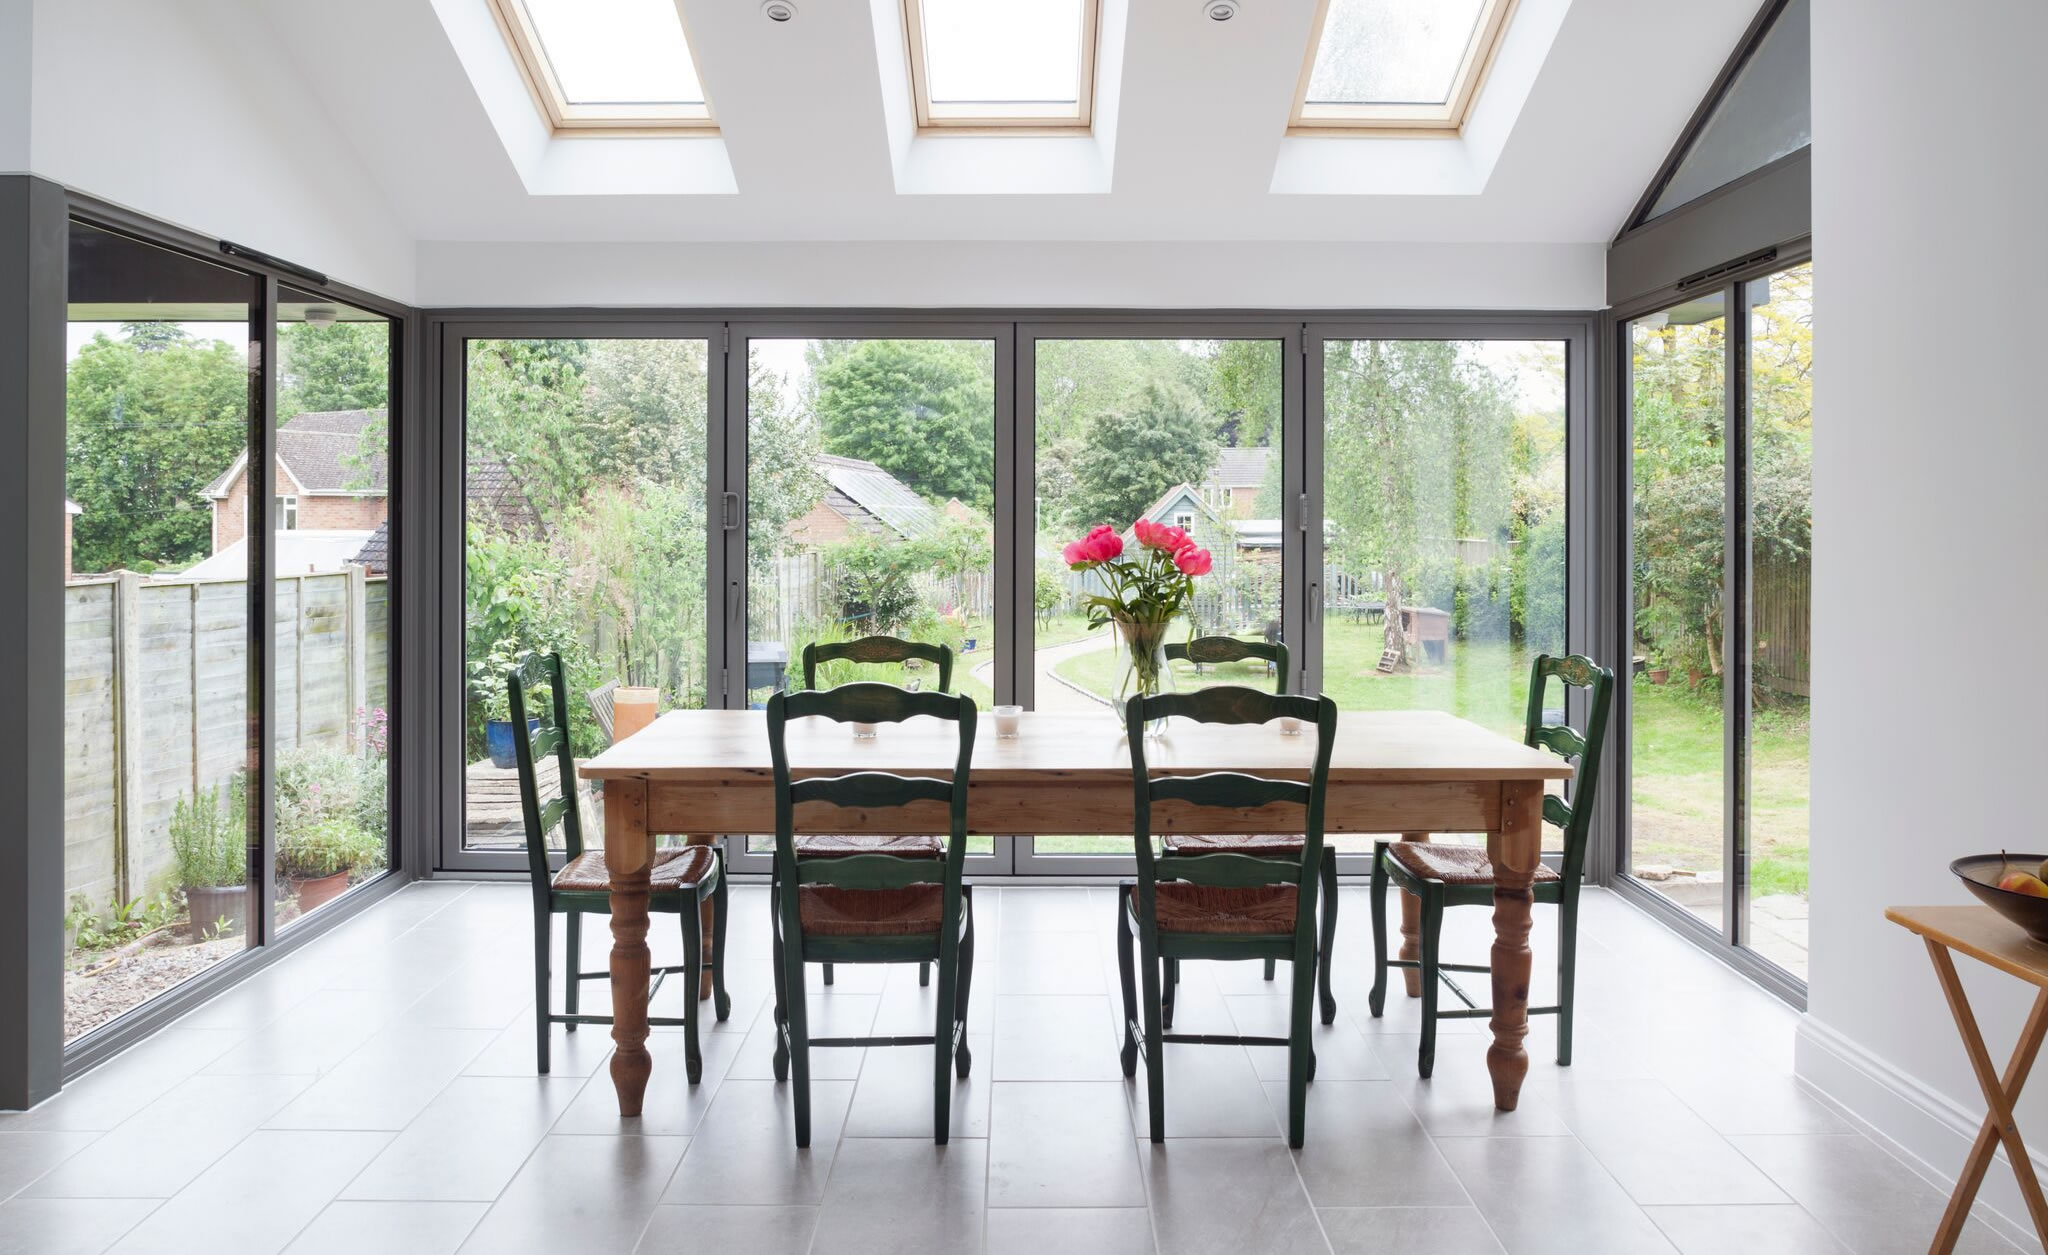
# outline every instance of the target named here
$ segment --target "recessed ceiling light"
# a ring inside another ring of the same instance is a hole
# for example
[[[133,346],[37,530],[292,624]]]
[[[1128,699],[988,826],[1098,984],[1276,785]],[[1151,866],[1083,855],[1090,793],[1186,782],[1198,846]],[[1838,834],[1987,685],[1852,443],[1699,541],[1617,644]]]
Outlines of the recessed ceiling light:
[[[783,23],[791,21],[797,14],[797,8],[793,0],[764,0],[761,6],[762,13],[774,22]]]
[[[1237,16],[1240,7],[1238,0],[1203,0],[1203,12],[1211,20],[1217,22],[1227,22]]]

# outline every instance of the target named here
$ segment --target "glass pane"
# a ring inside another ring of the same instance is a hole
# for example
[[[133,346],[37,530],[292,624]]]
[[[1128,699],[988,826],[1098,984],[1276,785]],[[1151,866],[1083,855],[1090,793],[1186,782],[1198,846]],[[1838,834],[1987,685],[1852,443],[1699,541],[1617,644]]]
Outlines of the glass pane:
[[[1717,929],[1722,928],[1725,813],[1721,668],[1725,506],[1725,322],[1723,297],[1718,293],[1631,323],[1633,458],[1632,560],[1635,643],[1632,689],[1631,872]]]
[[[591,340],[478,340],[467,343],[465,648],[467,665],[465,849],[521,849],[525,841],[502,670],[523,650],[561,653],[573,754],[585,758],[609,745],[612,704],[622,687],[639,687],[661,709],[704,707],[708,683],[706,632],[707,346],[703,340],[599,339]],[[586,842],[597,841],[602,808],[584,805]],[[538,766],[543,791],[561,787],[553,765]]]
[[[1444,710],[1519,741],[1523,738],[1531,661],[1538,653],[1563,653],[1566,603],[1566,345],[1555,341],[1356,340],[1325,343],[1323,689],[1345,709]],[[1363,833],[1334,838],[1339,849],[1367,853],[1374,838]],[[1431,834],[1433,840],[1483,843],[1483,834]],[[1545,827],[1545,849],[1561,849],[1558,830]]]
[[[607,105],[702,104],[705,100],[674,0],[522,0],[566,103],[573,105]]]
[[[1304,104],[1392,104],[1445,105],[1455,92],[1458,74],[1486,6],[1485,0],[1329,0],[1322,36],[1315,55]]]
[[[927,89],[934,114],[971,115],[985,111],[981,106],[1036,106],[1030,112],[1072,117],[1078,109],[1086,4],[1081,0],[921,0]]]
[[[1135,549],[1137,521],[1179,528],[1211,556],[1211,571],[1197,578],[1191,610],[1169,630],[1169,641],[1205,634],[1279,641],[1281,612],[1281,342],[1269,340],[1041,340],[1036,343],[1036,597],[1034,677],[1035,709],[1098,714],[1108,737],[1122,731],[1118,693],[1122,658],[1113,628],[1090,629],[1083,597],[1106,590],[1099,572],[1072,572],[1061,559],[1064,546],[1100,524],[1117,528],[1126,547]],[[1220,683],[1273,685],[1264,665],[1255,661],[1196,669],[1184,662],[1172,664],[1178,689]],[[1036,854],[1132,855],[1131,836],[1119,834],[1038,837],[1032,846]]]
[[[1663,215],[1809,144],[1811,137],[1809,0],[1791,0],[1718,102],[1646,215],[1646,220]]]
[[[1811,593],[1812,583],[1811,529],[1813,272],[1809,264],[1748,284],[1751,323],[1750,400],[1752,547],[1751,633],[1754,641],[1747,903],[1750,945],[1803,980],[1807,973]]]
[[[66,1038],[75,1038],[245,948],[252,887],[248,856],[253,834],[246,770],[252,761],[248,557],[238,537],[249,508],[244,480],[248,449],[251,319],[258,286],[251,277],[74,222],[70,236],[67,398],[67,515],[65,784]]]
[[[986,709],[995,701],[997,600],[994,576],[994,343],[983,340],[866,340],[766,339],[750,341],[747,448],[747,696],[758,707],[777,688],[803,686],[801,657],[806,644],[881,635],[945,643],[956,652],[952,685]],[[928,664],[883,665],[831,662],[815,677],[820,688],[861,679],[935,689],[938,673]],[[993,838],[977,837],[969,852],[993,854]],[[772,851],[772,838],[756,837],[749,848]]]
[[[390,581],[392,560],[388,504],[391,433],[388,406],[390,321],[376,314],[286,287],[282,289],[277,331],[280,363],[275,451],[279,497],[273,502],[271,555],[275,577],[276,719],[272,734],[276,757],[277,920],[286,926],[389,867]]]

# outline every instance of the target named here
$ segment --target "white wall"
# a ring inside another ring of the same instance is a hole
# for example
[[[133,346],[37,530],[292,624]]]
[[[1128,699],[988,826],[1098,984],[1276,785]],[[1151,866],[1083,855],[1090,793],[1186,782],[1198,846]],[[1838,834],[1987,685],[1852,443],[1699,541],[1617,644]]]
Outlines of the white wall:
[[[31,22],[33,11],[31,0],[0,0],[0,173],[22,173],[29,168],[29,138],[31,93]]]
[[[2037,549],[2048,524],[2048,419],[2043,409],[2041,291],[2048,282],[2042,50],[2048,43],[2048,5],[2036,0],[1954,0],[1934,13],[1920,0],[1815,0],[1813,11],[1814,222],[1817,317],[1811,1015],[1800,1046],[1799,1070],[1945,1177],[1957,1170],[1983,1107],[1921,944],[1881,916],[1887,904],[1966,901],[1945,865],[1964,852],[2048,849],[2041,799],[2048,782],[2048,678],[2037,643],[2048,620],[2048,569]],[[2028,1002],[2017,983],[1961,961],[2000,1067]],[[2048,1152],[2048,1081],[2035,1084],[2019,1116],[2039,1152]],[[2023,1216],[2007,1170],[1993,1167],[1984,1192],[2008,1214]]]
[[[247,5],[225,0],[34,0],[32,110],[27,168],[42,176],[208,235],[233,240],[399,300],[413,296],[413,243],[382,194],[264,23]],[[0,91],[8,91],[8,14],[32,0],[0,0]],[[0,169],[8,169],[5,122],[0,120]]]
[[[419,301],[424,305],[1071,307],[1088,308],[1277,308],[1588,309],[1604,305],[1604,248],[1599,245],[1407,245],[1271,242],[1260,243],[930,242],[921,243],[515,244],[427,242],[418,249]]]

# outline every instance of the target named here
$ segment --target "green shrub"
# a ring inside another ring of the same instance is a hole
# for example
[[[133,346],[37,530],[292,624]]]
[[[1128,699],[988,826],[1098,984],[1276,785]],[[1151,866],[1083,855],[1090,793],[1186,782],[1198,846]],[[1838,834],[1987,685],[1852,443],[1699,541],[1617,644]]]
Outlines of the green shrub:
[[[370,831],[341,815],[331,815],[314,823],[287,830],[280,826],[278,845],[278,865],[281,874],[292,879],[310,880],[358,869],[372,869],[382,864],[385,852],[385,842],[382,834]]]
[[[180,884],[187,887],[227,887],[247,883],[246,784],[239,773],[228,787],[228,804],[223,808],[218,787],[177,802],[169,826],[168,835]]]

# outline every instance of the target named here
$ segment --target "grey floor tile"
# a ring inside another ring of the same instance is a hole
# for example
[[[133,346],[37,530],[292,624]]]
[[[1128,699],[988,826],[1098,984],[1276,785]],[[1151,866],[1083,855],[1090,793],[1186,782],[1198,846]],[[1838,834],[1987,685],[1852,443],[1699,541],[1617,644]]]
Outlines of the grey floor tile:
[[[1327,1254],[1330,1249],[1285,1143],[1278,1139],[1171,1139],[1163,1144],[1139,1144],[1159,1249],[1177,1255],[1237,1255],[1250,1250],[1266,1255]]]
[[[1317,1080],[1341,1081],[1389,1080],[1390,1070],[1365,1035],[1361,1033],[1347,1010],[1340,1006],[1336,1021],[1330,1025],[1321,1025],[1319,1013],[1313,1018],[1312,1037],[1317,1057]],[[1288,1037],[1290,999],[1239,995],[1226,999],[1236,1030],[1242,1035]],[[1249,1048],[1252,1060],[1262,1080],[1283,1081],[1287,1079],[1288,1051],[1282,1047]]]
[[[0,1205],[0,1255],[99,1255],[160,1204],[152,1199],[16,1199]]]
[[[1772,1073],[1759,1067],[1721,1072],[1697,1071],[1665,1079],[1671,1090],[1717,1132],[1727,1136],[1752,1135],[1850,1133],[1851,1126],[1792,1076]]]
[[[486,1046],[465,1068],[464,1075],[529,1077],[538,1076],[534,1021],[530,1011],[521,1014]],[[550,1027],[549,1077],[587,1077],[600,1067],[609,1056],[613,1045],[608,1026],[582,1026],[572,1034],[563,1024]]]
[[[1239,1046],[1167,1043],[1164,1048],[1165,1128],[1167,1137],[1272,1137],[1283,1132],[1267,1104],[1264,1091],[1245,1048]],[[1150,1118],[1145,1060],[1141,1057],[1136,1081],[1128,1087],[1134,1130],[1138,1136],[1149,1136]]]
[[[1127,1207],[1144,1205],[1144,1189],[1122,1081],[1094,1083],[1042,1082],[997,1082],[991,1100],[988,1203],[992,1207]]]
[[[811,1205],[821,1201],[854,1086],[850,1081],[813,1081],[812,1086],[813,1146],[802,1150],[795,1146],[792,1088],[790,1084],[729,1078],[722,1085],[661,1201],[666,1204],[740,1204]]]
[[[1729,1140],[1857,1255],[1917,1255],[1926,1250],[1945,1206],[1946,1197],[1868,1139],[1854,1133],[1829,1135],[1742,1136]],[[2011,1255],[2012,1245],[1980,1221],[1971,1222],[1956,1249],[1963,1255]]]
[[[0,1200],[12,1196],[84,1150],[102,1136],[98,1132],[55,1130],[17,1130],[0,1125]]]
[[[915,1139],[861,1139],[849,1137],[841,1141],[819,1214],[811,1255],[950,1255],[976,1249],[983,1240],[989,1145],[982,1139],[957,1139],[943,1146]]]
[[[1319,1079],[1308,1086],[1304,1149],[1297,1156],[1300,1173],[1309,1195],[1317,1207],[1455,1206],[1469,1202],[1465,1189],[1390,1082],[1324,1082]],[[1268,1081],[1264,1089],[1279,1130],[1284,1133],[1287,1110],[1286,1085]]]
[[[1108,933],[1106,920],[1101,928],[1072,932],[1037,932],[1017,935],[1005,945],[996,968],[997,987],[1003,995],[1061,994],[1104,994],[1112,991],[1103,979],[1102,944],[1098,935]]]
[[[403,1129],[494,1039],[494,1030],[422,1028],[396,1025],[376,1035],[315,1081],[268,1121],[267,1127],[283,1129]]]
[[[1509,1255],[1671,1255],[1675,1250],[1651,1221],[1582,1145],[1570,1138],[1450,1138],[1438,1140],[1438,1146]]]
[[[1112,901],[1106,893],[1097,899],[1087,887],[1041,887],[1021,892],[1004,891],[999,932],[1004,945],[1018,935],[1057,931],[1108,934],[1112,926]]]
[[[563,1134],[642,1134],[684,1136],[692,1134],[739,1054],[744,1039],[736,1034],[704,1034],[699,1038],[705,1064],[700,1082],[692,1086],[684,1062],[680,1031],[663,1029],[651,1035],[648,1048],[655,1059],[639,1117],[621,1117],[608,1067],[597,1068],[551,1131]]]
[[[1683,1255],[1849,1255],[1848,1249],[1840,1244],[1819,1221],[1795,1204],[1774,1205],[1686,1206],[1646,1207],[1646,1211]]]
[[[879,993],[811,993],[807,1000],[808,1028],[810,1037],[855,1037],[870,1035],[880,999]],[[765,1003],[726,1075],[731,1079],[768,1080],[773,1078],[772,1063],[777,1034],[770,1007]],[[859,1075],[866,1051],[861,1047],[817,1047],[811,1051],[813,1079],[851,1080]]]
[[[1123,1077],[1118,1058],[1119,1039],[1113,1033],[1115,1021],[1107,998],[1099,996],[1035,996],[1011,997],[999,995],[994,1000],[995,1081],[1121,1081]]]
[[[111,1249],[119,1255],[271,1255],[282,1250],[382,1148],[390,1134],[378,1132],[257,1131],[215,1163],[183,1191],[144,1218]]]
[[[1375,1207],[1367,1208],[1321,1208],[1318,1213],[1335,1255],[1406,1255],[1423,1251],[1433,1255],[1502,1255],[1502,1247],[1480,1213],[1472,1207]]]
[[[1149,1210],[1142,1208],[990,1208],[987,1219],[985,1255],[1156,1255]]]
[[[181,1190],[307,1086],[310,1078],[299,1076],[258,1076],[236,1077],[199,1075],[190,1077],[29,1187],[28,1194],[47,1197],[91,1197],[168,1198]]]
[[[235,1047],[243,1039],[241,1030],[176,1026],[158,1032],[145,1041],[65,1085],[63,1091],[28,1112],[0,1115],[0,1130],[108,1130],[162,1096],[168,1090]]]
[[[340,1201],[330,1204],[285,1251],[290,1255],[454,1255],[487,1209],[481,1202]]]
[[[916,1138],[929,1140],[933,1136],[934,1063],[930,1046],[875,1048],[867,1053],[846,1120],[845,1135],[850,1138]],[[971,1061],[969,1077],[962,1079],[953,1071],[949,1112],[949,1132],[952,1137],[983,1138],[988,1137],[992,1062],[992,1037],[971,1034],[969,1041]]]
[[[246,1034],[239,1043],[206,1066],[209,1074],[320,1074],[332,1069],[369,1039],[418,994],[372,989],[328,990],[295,1008],[293,1012]]]
[[[584,1084],[575,1078],[558,1080],[465,1077],[456,1079],[377,1155],[341,1194],[350,1200],[491,1201],[500,1195]]]
[[[1658,1081],[1604,1081],[1576,1082],[1558,1092],[1562,1119],[1639,1205],[1775,1204],[1790,1201],[1773,1182]]]
[[[511,1184],[485,1214],[460,1249],[473,1255],[558,1255],[569,1250],[584,1255],[627,1255],[634,1249],[686,1147],[688,1139],[655,1137],[545,1137]]]
[[[733,1252],[748,1255],[808,1255],[817,1221],[817,1207],[789,1206],[658,1205],[636,1250],[637,1255],[669,1255],[684,1251]]]
[[[1373,1043],[1389,1061],[1394,1085],[1428,1132],[1437,1137],[1568,1136],[1571,1132],[1557,1112],[1555,1078],[1534,1070],[1523,1087],[1515,1112],[1501,1112],[1496,1108],[1490,1076],[1483,1065],[1478,1067],[1439,1068],[1430,1079],[1420,1078],[1414,1070],[1413,1053],[1418,1038],[1409,1035],[1374,1038]]]

